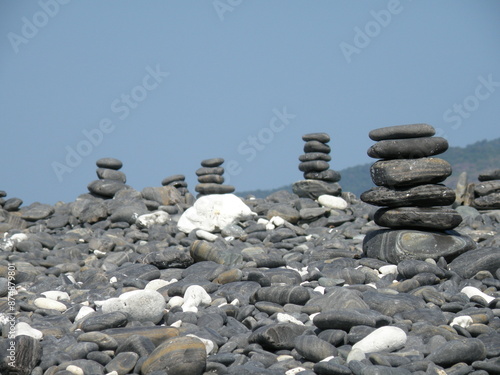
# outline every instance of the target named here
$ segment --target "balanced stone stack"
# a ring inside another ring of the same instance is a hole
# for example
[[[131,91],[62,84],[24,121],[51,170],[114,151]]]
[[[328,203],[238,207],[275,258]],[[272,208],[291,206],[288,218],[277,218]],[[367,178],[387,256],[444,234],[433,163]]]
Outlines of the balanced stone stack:
[[[223,178],[224,168],[220,166],[224,163],[224,158],[212,158],[201,161],[201,167],[196,172],[198,179],[198,183],[195,188],[195,191],[199,193],[199,195],[222,194],[231,193],[235,191],[235,187],[230,185],[224,185],[224,176]]]
[[[299,170],[303,172],[304,180],[294,183],[292,187],[295,194],[304,197],[315,199],[324,194],[338,196],[342,193],[340,186],[337,182],[341,179],[340,173],[331,169],[329,163],[331,159],[330,153],[331,149],[328,143],[331,137],[325,133],[310,133],[302,136],[302,139],[306,142],[304,146],[304,154],[299,157]]]
[[[120,160],[113,158],[102,158],[97,160],[96,164],[98,168],[96,172],[99,179],[90,183],[87,188],[93,194],[99,197],[108,198],[112,198],[118,191],[129,187],[125,184],[126,180],[126,176],[123,172],[119,171],[123,165]]]
[[[474,195],[473,206],[478,209],[485,210],[496,209],[500,209],[500,169],[493,169],[481,173],[478,177],[478,179],[481,183],[475,185],[474,190]]]
[[[454,256],[475,246],[472,240],[455,232],[446,232],[458,226],[462,220],[461,215],[449,206],[455,202],[455,191],[439,183],[445,180],[452,172],[450,164],[443,159],[432,157],[448,150],[448,142],[442,137],[433,137],[436,129],[426,124],[412,124],[375,129],[369,133],[369,137],[377,142],[367,150],[370,157],[381,159],[371,166],[371,178],[378,187],[369,190],[361,195],[361,200],[372,205],[383,206],[375,212],[374,220],[377,225],[391,228],[396,230],[376,230],[366,236],[364,246],[368,256],[396,263],[402,259],[411,258],[424,259]]]
[[[186,181],[185,180],[185,175],[179,174],[177,175],[173,175],[165,178],[161,181],[161,185],[164,186],[172,186],[176,188],[182,195],[185,195],[188,191],[187,186],[188,186]]]

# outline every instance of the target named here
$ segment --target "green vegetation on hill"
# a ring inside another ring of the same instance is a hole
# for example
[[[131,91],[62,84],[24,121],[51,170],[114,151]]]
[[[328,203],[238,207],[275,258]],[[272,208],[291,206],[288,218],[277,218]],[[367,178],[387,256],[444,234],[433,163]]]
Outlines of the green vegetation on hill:
[[[452,175],[443,183],[452,188],[456,187],[458,176],[463,172],[467,172],[469,182],[477,182],[477,177],[480,172],[489,169],[500,169],[500,138],[488,141],[484,140],[464,147],[450,147],[445,153],[436,156],[449,162],[452,166]],[[371,180],[370,171],[371,163],[370,163],[347,168],[339,171],[342,177],[340,183],[343,191],[354,193],[358,197],[365,191],[375,186]],[[292,184],[273,189],[247,191],[241,192],[236,192],[237,195],[244,197],[248,195],[252,195],[258,198],[264,198],[276,191],[283,190],[292,191]]]

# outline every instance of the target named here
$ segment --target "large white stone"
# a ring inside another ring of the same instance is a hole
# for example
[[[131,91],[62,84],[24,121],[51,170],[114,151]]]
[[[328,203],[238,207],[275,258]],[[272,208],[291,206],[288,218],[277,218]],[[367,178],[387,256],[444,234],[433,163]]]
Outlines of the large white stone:
[[[165,299],[159,292],[152,290],[135,290],[121,294],[118,298],[112,298],[102,301],[95,301],[95,304],[102,307],[102,313],[108,313],[118,311],[124,312],[130,315],[131,320],[136,320],[142,322],[151,321],[156,324],[162,319],[166,305]]]
[[[400,328],[392,326],[385,326],[377,329],[352,346],[352,350],[358,349],[364,353],[380,352],[385,351],[390,352],[403,347],[407,339],[407,334]]]
[[[160,210],[149,214],[145,214],[140,216],[136,219],[136,225],[140,228],[148,228],[156,224],[158,224],[162,225],[170,221],[170,216],[167,212],[163,211]]]
[[[197,307],[200,305],[209,305],[212,301],[210,295],[206,292],[204,288],[198,285],[190,285],[186,290],[184,294],[184,302],[181,309],[185,312],[196,312],[198,311]]]
[[[240,198],[233,194],[213,194],[200,197],[196,202],[181,215],[178,222],[178,229],[185,233],[189,233],[195,229],[201,229],[210,232],[220,230],[226,226],[255,215],[251,210]]]
[[[24,335],[29,336],[35,339],[40,340],[43,338],[43,334],[41,331],[31,327],[28,323],[22,322],[20,322],[16,324],[15,329],[15,336],[19,336]]]
[[[88,306],[82,306],[76,316],[74,321],[76,322],[82,319],[88,315],[96,312],[95,311],[93,308],[92,308]]]
[[[64,304],[55,300],[43,297],[39,297],[41,298],[36,298],[33,303],[37,307],[43,309],[48,309],[55,310],[61,312],[63,312],[67,310],[67,306]]]
[[[482,297],[489,304],[492,300],[496,299],[495,298],[491,296],[484,293],[477,288],[470,286],[466,286],[460,291],[465,294],[470,298],[474,296]]]
[[[327,208],[343,210],[343,209],[347,208],[348,204],[343,198],[325,194],[318,197],[318,203]]]

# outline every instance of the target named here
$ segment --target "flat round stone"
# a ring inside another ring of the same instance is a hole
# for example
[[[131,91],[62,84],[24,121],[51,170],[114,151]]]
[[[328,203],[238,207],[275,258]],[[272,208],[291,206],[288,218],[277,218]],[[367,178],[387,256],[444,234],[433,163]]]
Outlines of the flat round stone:
[[[330,136],[326,133],[310,133],[302,136],[302,139],[307,142],[308,141],[317,141],[322,143],[326,143],[330,141]]]
[[[308,152],[310,153],[306,153],[299,156],[299,160],[302,162],[317,160],[322,160],[327,161],[327,162],[331,160],[331,156],[329,154],[321,152]]]
[[[115,170],[119,170],[123,165],[123,163],[119,160],[115,158],[111,158],[107,157],[109,158],[102,158],[97,160],[96,163],[97,167],[102,168],[107,168]]]
[[[224,168],[222,167],[203,167],[196,170],[196,175],[199,176],[210,174],[212,174],[223,175],[224,171]]]
[[[224,181],[224,177],[220,175],[216,174],[208,174],[206,175],[202,175],[198,177],[198,182],[203,183],[209,183],[222,184]]]
[[[478,176],[478,180],[481,181],[500,180],[500,169],[492,169],[481,172]]]
[[[413,138],[422,137],[430,137],[435,135],[435,130],[433,126],[426,124],[411,124],[407,125],[400,125],[380,128],[372,130],[369,134],[369,138],[375,141],[379,141],[389,139]]]
[[[96,171],[97,175],[99,179],[116,180],[122,182],[122,183],[126,183],[126,175],[122,172],[120,171],[107,168],[98,168]]]
[[[462,222],[462,217],[453,209],[442,207],[400,207],[398,208],[382,208],[376,211],[374,216],[374,220],[377,225],[393,228],[415,228],[437,230],[448,230],[456,227]]]
[[[372,180],[376,185],[394,188],[413,186],[424,184],[432,184],[441,182],[451,175],[452,171],[451,165],[445,160],[437,158],[421,158],[419,159],[405,159],[383,160],[375,162],[370,169]]]
[[[448,141],[441,137],[424,137],[420,138],[415,138],[383,140],[376,143],[369,148],[367,152],[369,157],[382,159],[409,159],[425,157],[441,154],[448,149]]]
[[[161,181],[162,186],[166,186],[177,182],[185,181],[185,175],[179,174],[175,175],[174,175],[166,177]]]
[[[363,240],[363,249],[368,257],[374,258],[394,264],[397,264],[403,260],[410,259],[424,260],[430,258],[437,260],[441,257],[450,260],[463,253],[476,247],[476,243],[469,237],[455,232],[450,232],[446,233],[431,231],[424,231],[405,229],[398,230],[386,229],[370,231]]]
[[[321,172],[327,170],[329,167],[329,163],[325,161],[319,160],[313,160],[315,161],[311,161],[301,162],[299,165],[299,170],[303,172]]]
[[[334,170],[329,169],[324,171],[318,172],[308,172],[304,173],[304,179],[320,180],[333,183],[337,182],[341,180],[341,175],[338,171],[334,171]]]
[[[433,184],[426,184],[408,188],[391,189],[384,187],[375,187],[361,194],[360,199],[366,203],[378,206],[398,207],[409,206],[418,206],[422,207],[437,206],[448,206],[455,202],[456,195],[454,190],[443,185]]]
[[[87,187],[90,192],[101,196],[108,197],[113,197],[119,190],[131,188],[120,181],[114,180],[102,180],[96,180],[90,183]]]
[[[340,185],[337,183],[331,183],[319,180],[301,180],[296,182],[292,185],[292,189],[295,194],[302,198],[307,198],[316,199],[320,196],[324,194],[336,196],[340,195],[342,191]]]
[[[315,140],[311,140],[311,141],[306,142],[304,146],[304,152],[306,153],[313,152],[317,152],[329,154],[331,150],[330,146],[324,143]]]
[[[224,163],[224,159],[222,158],[212,158],[210,159],[206,159],[201,162],[201,166],[204,167],[218,167]]]
[[[493,210],[500,209],[500,193],[492,193],[490,194],[485,196],[479,197],[473,200],[473,207],[480,210],[487,210],[491,209]]]
[[[483,196],[491,194],[500,192],[500,180],[492,180],[484,182],[475,185],[474,189],[474,193],[478,196]]]
[[[201,194],[207,195],[212,194],[224,194],[231,193],[235,191],[235,187],[230,185],[224,185],[212,183],[200,183],[195,186],[195,191]]]

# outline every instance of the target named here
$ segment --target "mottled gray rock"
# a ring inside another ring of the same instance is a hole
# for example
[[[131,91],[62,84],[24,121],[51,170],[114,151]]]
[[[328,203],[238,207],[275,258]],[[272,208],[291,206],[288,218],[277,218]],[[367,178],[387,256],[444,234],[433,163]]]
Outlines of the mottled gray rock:
[[[399,207],[397,208],[382,208],[376,211],[374,216],[374,220],[377,225],[393,228],[415,228],[435,230],[448,230],[456,228],[462,221],[462,217],[454,209],[442,207]]]
[[[206,159],[201,162],[202,167],[209,167],[207,168],[214,167],[218,167],[224,163],[224,159],[222,158],[212,158],[210,159]]]
[[[360,199],[365,202],[373,205],[393,207],[412,206],[418,206],[422,207],[431,206],[447,206],[454,203],[456,196],[454,190],[443,185],[435,184],[425,184],[407,188],[391,189],[381,186],[375,187],[361,194]]]
[[[313,161],[308,161],[299,163],[299,170],[303,172],[319,172],[326,171],[329,167],[329,163],[325,161],[321,160],[311,160]]]
[[[318,152],[325,153],[329,154],[331,150],[330,146],[324,143],[314,140],[310,140],[312,141],[307,141],[304,145],[304,151],[305,153],[314,152]]]
[[[293,349],[295,345],[295,340],[298,336],[302,335],[307,328],[304,326],[297,325],[292,323],[284,323],[280,324],[273,324],[264,326],[257,329],[252,333],[248,339],[248,343],[256,343],[262,345],[264,348],[272,350]]]
[[[448,144],[447,140],[441,137],[422,137],[420,138],[394,139],[392,140],[383,140],[376,143],[369,148],[367,152],[369,157],[383,159],[410,159],[426,157],[440,154],[444,152],[448,149]]]
[[[333,183],[337,182],[341,180],[341,176],[339,172],[329,169],[319,172],[308,172],[304,173],[304,178],[307,179],[321,180],[327,182]]]
[[[500,169],[490,169],[488,170],[482,171],[478,176],[478,180],[481,181],[500,180]]]
[[[380,141],[388,139],[410,138],[423,137],[432,137],[435,133],[435,129],[431,125],[425,124],[410,124],[406,125],[399,125],[380,128],[375,129],[369,132],[369,138],[375,141]]]
[[[321,152],[308,152],[310,153],[306,153],[299,156],[299,161],[303,162],[316,160],[320,160],[328,162],[331,161],[331,157],[329,154]]]
[[[90,183],[87,187],[90,192],[97,195],[105,197],[112,198],[117,192],[121,190],[131,188],[127,185],[126,185],[120,181],[114,180],[108,180],[102,179],[104,180],[96,180]]]
[[[485,247],[467,251],[467,252],[458,256],[450,262],[449,269],[455,272],[464,278],[470,278],[479,272],[484,270],[494,272],[500,267],[500,248],[496,247],[495,248]]]
[[[97,167],[102,168],[106,168],[114,170],[119,170],[123,165],[123,163],[119,160],[114,158],[108,157],[105,158],[97,159],[96,163]]]
[[[484,345],[480,340],[471,338],[469,339],[455,340],[447,342],[427,357],[427,359],[441,366],[449,367],[460,362],[471,363],[475,361],[482,360],[486,357],[486,350]]]
[[[311,141],[317,141],[322,143],[326,143],[330,142],[330,136],[326,133],[321,132],[319,133],[309,133],[302,136],[302,140],[306,142]]]
[[[227,194],[231,193],[235,191],[235,187],[230,185],[222,185],[214,183],[200,183],[195,186],[195,191],[201,194],[207,195],[212,194]]]
[[[331,183],[323,181],[317,180],[301,180],[296,182],[292,185],[292,189],[294,193],[303,198],[307,198],[316,199],[322,195],[328,195],[339,196],[342,191],[340,185],[337,183]]]
[[[495,209],[500,209],[500,193],[491,193],[491,194],[477,198],[473,200],[473,206],[478,209],[480,210]]]
[[[96,171],[97,175],[99,179],[116,180],[122,182],[122,183],[126,183],[126,175],[122,172],[120,171],[107,168],[98,168]]]

